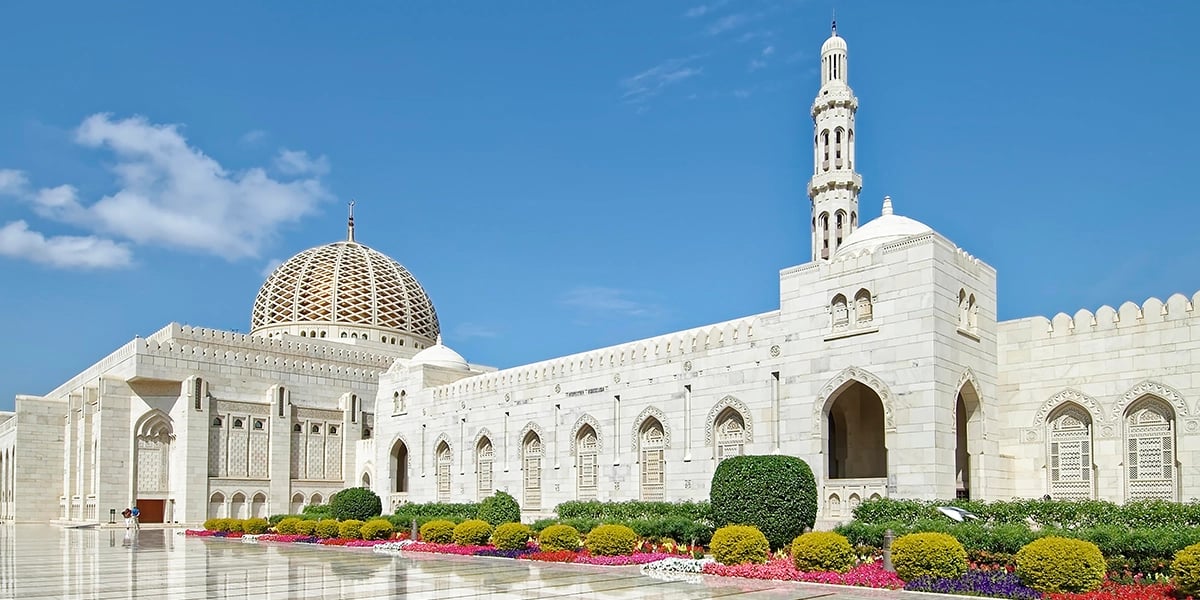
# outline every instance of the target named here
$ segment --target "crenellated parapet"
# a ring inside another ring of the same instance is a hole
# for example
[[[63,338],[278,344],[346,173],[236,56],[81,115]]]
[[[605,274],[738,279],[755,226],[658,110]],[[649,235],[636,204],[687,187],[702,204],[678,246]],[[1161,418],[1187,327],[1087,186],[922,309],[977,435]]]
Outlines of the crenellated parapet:
[[[602,373],[627,365],[639,365],[752,343],[757,337],[762,320],[773,313],[752,316],[600,349],[470,377],[433,389],[434,399],[443,399],[461,394],[494,390],[514,385],[524,385],[531,382],[547,381],[562,377],[580,377],[592,373]]]
[[[144,339],[148,342],[169,342],[175,345],[184,344],[191,346],[220,346],[230,348],[236,353],[265,354],[278,354],[307,357],[312,362],[333,362],[368,366],[384,370],[394,361],[395,356],[365,351],[333,341],[324,343],[310,342],[300,338],[288,337],[271,338],[222,330],[189,326],[172,323]]]
[[[1147,299],[1140,305],[1127,301],[1116,308],[1105,305],[1093,312],[1082,308],[1073,315],[1059,313],[1051,319],[1040,316],[1031,317],[999,323],[1001,330],[1025,330],[1029,339],[1049,339],[1072,335],[1100,334],[1123,331],[1131,328],[1172,321],[1189,320],[1197,317],[1196,305],[1200,302],[1200,291],[1189,298],[1182,294],[1173,294],[1165,302],[1153,297]]]

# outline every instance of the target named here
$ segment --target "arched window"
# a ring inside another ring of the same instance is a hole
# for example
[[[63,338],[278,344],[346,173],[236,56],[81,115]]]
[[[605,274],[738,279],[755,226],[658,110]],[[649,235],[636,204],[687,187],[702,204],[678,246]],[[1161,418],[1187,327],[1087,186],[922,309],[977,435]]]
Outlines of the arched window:
[[[841,246],[845,230],[846,213],[841,210],[835,211],[835,247],[839,247]]]
[[[314,493],[310,498],[310,505],[321,505],[323,502],[323,496],[319,493]]]
[[[1067,403],[1057,408],[1047,421],[1048,459],[1047,465],[1050,494],[1055,500],[1073,500],[1092,499],[1094,495],[1094,468],[1092,462],[1092,418],[1085,408],[1073,403]]]
[[[598,465],[599,441],[596,433],[590,425],[585,425],[578,431],[576,445],[577,453],[576,457],[577,475],[577,496],[579,500],[595,500],[598,495]]]
[[[641,500],[646,501],[663,501],[665,497],[665,475],[664,471],[665,455],[665,437],[663,427],[656,418],[651,417],[646,419],[641,428],[639,436],[639,452],[641,479]]]
[[[208,513],[209,518],[223,518],[227,515],[226,511],[225,498],[223,494],[219,492],[215,492],[210,497]]]
[[[968,301],[968,297],[965,289],[960,289],[958,297],[958,307],[959,311],[958,318],[958,327],[965,329],[968,327],[970,305]]]
[[[348,336],[347,332],[344,332],[344,331],[340,333],[340,338],[346,339]]]
[[[218,428],[222,427],[223,423],[222,419],[219,417],[215,417],[212,422],[212,427],[217,428]]]
[[[836,294],[831,302],[832,328],[835,331],[845,330],[849,324],[849,310],[847,300],[845,296],[841,294]]]
[[[238,429],[244,428],[243,427],[244,423],[242,419],[236,417],[233,421],[233,428]]]
[[[451,493],[451,474],[452,456],[450,446],[444,441],[437,446],[436,452],[437,470],[436,469],[437,501],[445,503],[450,501]]]
[[[870,292],[865,289],[860,289],[855,296],[855,319],[857,324],[861,326],[870,324],[873,319],[873,306]]]
[[[822,249],[821,254],[822,258],[828,258],[830,245],[830,220],[828,212],[821,214],[819,218],[819,226],[822,243]]]
[[[822,171],[829,171],[830,149],[830,132],[824,129],[821,133],[822,157]]]
[[[1154,396],[1146,396],[1131,404],[1125,414],[1125,440],[1127,481],[1126,500],[1160,499],[1170,501],[1178,501],[1178,472],[1176,461],[1175,414],[1169,404]]]
[[[294,424],[292,430],[295,433],[302,433],[303,429],[301,424]]]
[[[303,508],[305,499],[303,493],[297,493],[292,496],[290,510],[290,514],[300,514]]]
[[[968,319],[967,323],[970,330],[977,330],[978,311],[978,307],[975,296],[971,294],[968,299],[969,310],[967,315]]]
[[[408,492],[408,451],[404,442],[397,440],[390,451],[390,472],[392,476],[392,491],[398,493],[404,493]]]
[[[493,472],[493,468],[495,455],[493,445],[488,437],[482,437],[477,445],[476,454],[477,478],[477,494],[480,501],[487,497],[492,495],[494,491]]]
[[[844,132],[844,130],[840,127],[835,130],[835,168],[840,169],[843,165]]]
[[[714,426],[715,435],[714,440],[716,447],[716,458],[718,463],[729,457],[743,455],[745,444],[745,426],[743,417],[735,408],[730,407],[724,409],[717,417]]]
[[[541,506],[542,463],[543,449],[540,437],[534,432],[529,432],[522,443],[522,458],[524,501],[521,506],[525,510],[540,510]]]

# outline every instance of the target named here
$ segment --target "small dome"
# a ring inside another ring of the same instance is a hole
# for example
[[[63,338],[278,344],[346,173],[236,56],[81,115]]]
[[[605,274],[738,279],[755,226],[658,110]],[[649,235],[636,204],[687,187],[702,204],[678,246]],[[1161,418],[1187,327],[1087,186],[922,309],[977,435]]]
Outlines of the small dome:
[[[837,251],[835,255],[842,255],[858,250],[870,248],[875,248],[887,243],[915,236],[933,232],[932,228],[918,221],[909,218],[894,214],[890,197],[885,197],[883,209],[881,216],[866,223],[851,233]]]
[[[254,304],[251,322],[251,334],[260,335],[276,332],[290,332],[291,328],[306,329],[310,326],[360,327],[408,338],[413,342],[427,344],[437,337],[440,330],[436,312],[430,299],[420,284],[403,265],[383,254],[350,239],[309,249],[294,256],[274,270],[262,285]]]
[[[414,355],[411,361],[410,366],[426,365],[465,371],[470,369],[468,363],[460,354],[443,344],[440,334],[434,345],[426,348]]]
[[[824,54],[836,50],[846,52],[848,48],[844,39],[835,33],[822,44],[821,53]]]

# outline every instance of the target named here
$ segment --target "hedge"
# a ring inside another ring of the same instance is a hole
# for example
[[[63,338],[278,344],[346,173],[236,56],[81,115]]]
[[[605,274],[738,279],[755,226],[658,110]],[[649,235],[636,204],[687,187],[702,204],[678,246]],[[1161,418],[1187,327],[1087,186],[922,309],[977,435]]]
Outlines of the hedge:
[[[970,511],[986,523],[1031,524],[1041,528],[1074,529],[1108,525],[1116,525],[1131,529],[1171,527],[1200,527],[1200,501],[1181,503],[1158,500],[1132,501],[1122,505],[1100,500],[1077,501],[1028,499],[989,502],[965,500],[898,500],[885,498],[865,501],[854,509],[854,520],[866,523],[895,523],[913,524],[921,520],[945,520],[944,516],[935,509],[940,506],[956,506]]]
[[[712,508],[710,502],[659,502],[637,501],[611,502],[591,501],[569,501],[558,505],[555,511],[561,521],[576,519],[590,519],[600,522],[625,522],[639,520],[657,520],[675,517],[712,525]]]
[[[731,524],[754,525],[765,535],[772,549],[783,548],[808,528],[812,528],[815,522],[817,507],[816,479],[807,463],[796,457],[777,455],[737,456],[726,459],[719,464],[713,476],[710,494],[713,523],[719,527]]]

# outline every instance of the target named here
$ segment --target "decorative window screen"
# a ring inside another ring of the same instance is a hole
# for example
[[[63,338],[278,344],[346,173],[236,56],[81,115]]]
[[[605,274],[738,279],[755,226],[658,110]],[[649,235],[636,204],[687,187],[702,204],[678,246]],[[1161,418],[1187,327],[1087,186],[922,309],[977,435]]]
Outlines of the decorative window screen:
[[[663,501],[665,496],[664,489],[665,478],[664,471],[664,450],[665,446],[664,435],[661,425],[655,422],[644,428],[640,442],[641,484],[641,498],[645,501]]]
[[[1069,407],[1050,423],[1049,448],[1049,484],[1051,496],[1055,499],[1077,500],[1093,498],[1095,490],[1092,463],[1092,434],[1091,419],[1084,410],[1074,407]]]
[[[492,495],[494,489],[493,478],[494,448],[490,441],[485,439],[480,443],[477,453],[477,484],[478,496],[481,501],[485,498]]]
[[[541,510],[541,463],[543,451],[541,440],[534,433],[526,438],[523,447],[524,502],[522,508],[528,510]]]
[[[1175,439],[1173,411],[1163,403],[1153,399],[1136,404],[1126,413],[1125,434],[1127,483],[1126,500],[1160,499],[1174,501],[1178,499],[1178,479],[1175,464]]]
[[[718,463],[727,458],[744,454],[745,432],[740,414],[734,413],[725,417],[717,426],[717,459]]]
[[[594,432],[589,427],[577,444],[577,462],[578,484],[577,495],[579,500],[593,500],[597,498],[598,486],[598,440]]]
[[[436,473],[438,502],[446,503],[450,501],[451,491],[451,468],[452,458],[450,448],[444,443],[437,449],[437,469]]]

